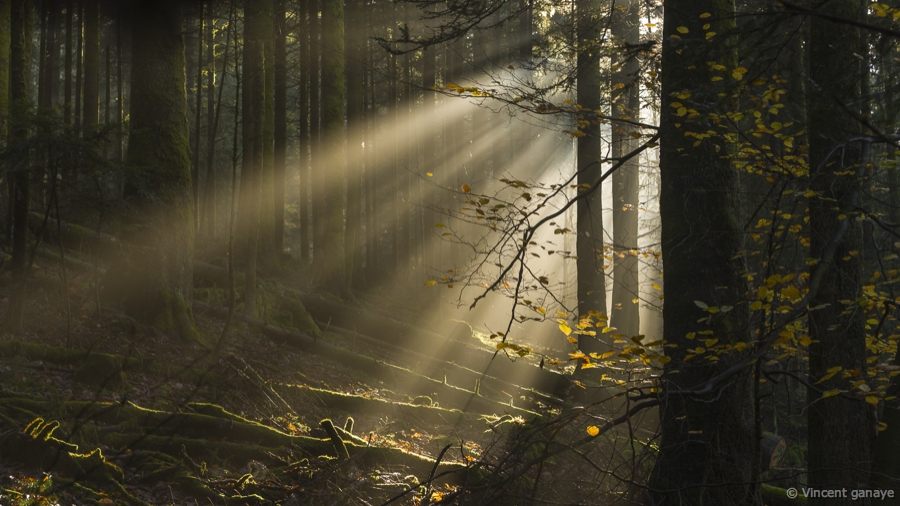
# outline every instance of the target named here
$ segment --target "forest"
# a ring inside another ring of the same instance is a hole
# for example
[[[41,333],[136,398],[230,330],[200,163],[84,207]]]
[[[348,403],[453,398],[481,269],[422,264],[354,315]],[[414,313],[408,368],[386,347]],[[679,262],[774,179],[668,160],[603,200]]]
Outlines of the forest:
[[[900,505],[900,299],[894,286],[900,279],[900,1],[859,0],[0,0],[0,505],[614,505],[673,506]]]

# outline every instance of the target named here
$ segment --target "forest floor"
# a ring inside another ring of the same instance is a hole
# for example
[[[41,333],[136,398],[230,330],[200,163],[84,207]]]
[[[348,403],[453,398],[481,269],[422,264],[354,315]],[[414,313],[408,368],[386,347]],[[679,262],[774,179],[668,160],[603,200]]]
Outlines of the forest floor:
[[[204,342],[186,343],[108,308],[95,309],[92,270],[68,269],[71,311],[68,318],[57,264],[39,258],[28,296],[25,333],[0,337],[0,505],[63,504],[383,504],[401,495],[394,504],[432,504],[460,489],[461,476],[484,475],[487,467],[474,465],[494,454],[501,456],[506,434],[552,409],[553,396],[537,394],[529,400],[513,391],[515,384],[493,388],[494,399],[480,395],[481,382],[463,387],[449,385],[447,368],[454,368],[453,357],[443,357],[443,378],[417,370],[418,355],[392,357],[377,338],[361,338],[362,330],[342,331],[325,321],[314,345],[298,346],[298,341],[277,340],[236,318],[220,353],[211,351],[225,323],[209,306],[194,305],[194,318]],[[369,295],[379,306],[369,306],[364,296],[354,305],[428,326],[414,308],[414,295],[398,287]],[[489,356],[495,350],[469,334],[465,350]],[[0,289],[0,314],[5,313],[11,283]],[[280,276],[281,283],[297,285],[303,275]],[[527,401],[520,407],[505,407],[503,398]],[[523,360],[517,367],[535,371],[534,364]],[[305,332],[286,328],[293,338]]]

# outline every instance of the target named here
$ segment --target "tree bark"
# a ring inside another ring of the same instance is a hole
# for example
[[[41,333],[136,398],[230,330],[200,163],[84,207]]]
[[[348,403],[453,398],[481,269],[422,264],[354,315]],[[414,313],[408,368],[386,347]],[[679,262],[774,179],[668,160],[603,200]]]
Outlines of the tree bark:
[[[100,21],[99,0],[84,0],[84,50],[83,63],[84,67],[83,74],[83,104],[82,125],[84,133],[88,135],[94,134],[99,121],[99,82],[100,52]]]
[[[616,332],[629,337],[640,334],[638,254],[638,220],[639,212],[640,160],[636,157],[628,161],[613,174],[613,275],[612,306],[610,312],[610,326],[617,328]],[[640,120],[640,68],[636,52],[629,48],[639,43],[639,3],[632,0],[619,0],[616,4],[612,26],[612,34],[622,48],[614,55],[612,116],[633,120]],[[637,146],[631,134],[637,131],[622,122],[612,125],[612,157],[622,157]]]
[[[260,196],[261,200],[259,230],[259,248],[262,258],[267,262],[271,262],[275,239],[275,165],[275,112],[274,97],[275,93],[274,58],[274,46],[275,40],[273,18],[273,0],[261,0],[263,10],[260,15],[260,37],[263,42],[264,60],[263,64],[264,74],[265,98],[263,116],[263,159]]]
[[[202,0],[199,4],[199,13],[197,17],[197,24],[198,28],[197,43],[196,78],[194,83],[196,87],[195,94],[194,127],[193,135],[192,188],[195,232],[200,232],[199,226],[200,204],[200,175],[202,112],[202,83],[203,61],[204,15],[204,6]]]
[[[578,313],[586,317],[593,310],[595,318],[604,318],[599,325],[605,326],[607,315],[606,287],[602,213],[602,191],[599,187],[595,192],[577,202],[576,243],[577,261]],[[600,93],[601,80],[599,55],[591,49],[601,37],[600,6],[598,0],[579,0],[576,6],[578,17],[577,33],[579,48],[577,55],[577,103],[586,111],[601,110]],[[593,185],[600,179],[602,166],[599,161],[603,156],[599,122],[582,116],[579,120],[579,131],[583,133],[577,140],[577,183],[580,189]],[[580,335],[578,339],[578,348],[586,354],[601,351],[603,347],[596,337]]]
[[[284,251],[284,226],[287,138],[287,74],[286,41],[287,34],[286,19],[286,0],[275,0],[274,15],[274,231],[272,247],[274,253],[279,257]]]
[[[218,111],[216,107],[216,81],[215,32],[213,22],[213,15],[212,4],[207,10],[208,39],[207,44],[207,128],[206,177],[203,202],[205,210],[203,214],[204,222],[201,226],[205,225],[205,235],[210,238],[216,238],[216,185],[215,162],[215,149],[218,121]],[[227,61],[224,62],[220,79],[224,77]]]
[[[311,88],[313,76],[317,76],[316,70],[317,66],[313,60],[313,54],[310,47],[312,19],[308,3],[312,0],[301,0],[298,14],[300,18],[297,36],[299,40],[300,50],[300,65],[301,65],[299,106],[300,120],[298,129],[299,133],[299,200],[299,210],[300,258],[303,263],[308,263],[310,259],[309,198],[310,163],[312,139],[312,126],[311,122],[312,106]]]
[[[72,77],[73,55],[72,41],[73,39],[73,12],[74,4],[73,0],[67,0],[66,5],[64,59],[64,80],[63,115],[65,124],[70,126],[72,119]],[[5,46],[2,40],[0,40],[0,46]],[[9,32],[3,28],[0,28],[5,33]],[[4,95],[1,89],[0,91],[0,96]]]
[[[106,278],[112,301],[120,301],[129,314],[153,322],[164,331],[185,338],[197,338],[191,316],[193,242],[194,236],[191,192],[189,131],[186,107],[184,44],[181,3],[176,0],[140,0],[134,4],[134,18],[132,43],[133,75],[130,140],[126,163],[134,170],[135,177],[125,190],[132,209],[125,257],[113,267]]]
[[[365,39],[359,35],[363,33],[362,25],[364,4],[358,0],[350,0],[347,4],[345,38],[347,81],[347,191],[347,218],[345,242],[346,246],[346,264],[345,269],[348,286],[355,286],[359,284],[357,275],[362,264],[361,250],[362,196],[363,140],[364,124],[363,107],[365,70],[364,49]]]
[[[818,194],[809,200],[810,256],[818,262],[810,273],[811,307],[824,306],[829,308],[810,312],[809,378],[816,383],[832,368],[840,366],[845,371],[859,371],[861,379],[866,377],[866,338],[863,312],[846,307],[841,301],[861,296],[861,258],[854,253],[861,248],[861,226],[853,217],[861,189],[860,179],[865,173],[867,146],[849,140],[859,135],[861,126],[848,110],[852,110],[860,97],[859,73],[847,69],[859,69],[858,49],[860,30],[846,23],[835,23],[815,16],[810,19],[810,38],[808,47],[811,89],[808,96],[810,188]],[[820,488],[868,488],[871,442],[869,410],[867,404],[860,399],[848,399],[838,396],[820,400],[821,393],[809,388],[808,431],[810,486]],[[840,0],[821,5],[818,11],[849,20],[858,19],[859,5],[856,0]],[[850,380],[839,374],[815,386],[824,390],[847,389]],[[810,504],[856,504],[847,500],[811,499]]]
[[[348,288],[345,271],[344,215],[344,159],[341,147],[345,138],[344,125],[345,90],[344,77],[344,9],[341,0],[323,0],[322,19],[322,132],[329,148],[325,158],[325,173],[324,204],[323,209],[325,213],[320,219],[325,222],[323,256],[321,264],[324,286],[337,293],[345,294]]]
[[[10,5],[9,58],[9,122],[7,148],[16,152],[15,163],[8,167],[11,175],[12,185],[10,197],[12,201],[12,255],[11,266],[14,277],[20,278],[21,288],[10,299],[5,325],[6,331],[15,333],[22,332],[25,300],[25,278],[27,267],[27,248],[28,240],[27,223],[31,193],[30,182],[31,177],[29,152],[26,145],[29,134],[29,110],[31,106],[29,92],[32,45],[34,7],[31,0],[12,0]]]
[[[736,218],[737,175],[727,154],[729,144],[723,136],[714,136],[694,146],[694,139],[684,132],[721,131],[708,104],[722,103],[717,94],[728,91],[727,85],[709,85],[715,72],[705,62],[716,61],[732,70],[738,66],[731,44],[723,40],[707,41],[701,23],[710,22],[709,30],[724,37],[735,28],[734,3],[730,0],[711,2],[667,1],[664,16],[662,68],[660,164],[661,178],[660,199],[662,251],[666,285],[671,291],[664,302],[664,340],[675,347],[668,348],[661,385],[659,454],[650,479],[650,487],[656,504],[704,506],[757,504],[757,485],[751,483],[755,442],[750,368],[738,366],[747,354],[735,350],[716,362],[693,356],[692,350],[704,343],[694,341],[692,332],[712,332],[702,337],[731,345],[750,341],[749,310],[742,300],[748,287],[742,275],[746,269],[742,254],[742,228]],[[721,308],[734,307],[718,313],[704,312],[694,301]],[[736,366],[729,378],[714,383],[712,379]]]
[[[264,34],[265,20],[261,19],[266,7],[262,4],[267,0],[244,0],[244,17],[245,21],[244,34],[243,67],[244,86],[242,112],[242,139],[243,147],[238,237],[240,238],[241,259],[246,273],[244,291],[244,312],[251,316],[255,316],[257,308],[256,293],[256,274],[258,251],[263,162],[265,99],[265,82],[264,67],[265,49]]]

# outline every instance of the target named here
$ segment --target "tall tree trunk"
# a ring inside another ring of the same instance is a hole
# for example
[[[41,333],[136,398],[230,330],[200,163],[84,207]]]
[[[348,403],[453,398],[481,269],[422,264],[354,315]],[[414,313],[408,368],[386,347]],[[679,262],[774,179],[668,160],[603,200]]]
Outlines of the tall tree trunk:
[[[325,260],[324,239],[324,182],[323,141],[321,118],[322,114],[321,103],[321,92],[329,84],[320,78],[320,65],[323,54],[321,38],[322,32],[319,16],[320,0],[307,0],[309,9],[310,37],[310,99],[310,185],[311,229],[313,257],[313,262],[318,266]]]
[[[124,91],[123,68],[122,26],[124,13],[120,6],[116,23],[116,85],[117,89],[116,110],[116,121],[115,160],[121,162],[124,155],[124,131],[123,127],[124,119]]]
[[[27,223],[31,194],[30,187],[31,174],[29,151],[26,144],[29,136],[28,116],[31,105],[29,93],[34,8],[31,0],[12,0],[10,5],[9,58],[9,122],[7,148],[16,151],[15,162],[8,166],[12,182],[10,197],[12,204],[12,253],[11,266],[14,277],[22,284],[10,299],[5,325],[6,331],[14,333],[22,332],[25,300],[25,278],[27,266],[27,246],[28,242]]]
[[[197,17],[198,30],[197,41],[196,79],[195,110],[193,140],[192,189],[194,212],[194,221],[195,231],[199,232],[200,196],[200,170],[201,150],[202,86],[203,58],[204,16],[204,8],[202,0],[199,4],[199,13]]]
[[[310,46],[311,41],[310,37],[312,20],[308,3],[312,0],[301,0],[298,14],[300,18],[297,36],[299,40],[300,50],[300,63],[301,67],[299,107],[300,119],[298,130],[299,134],[299,197],[298,201],[300,209],[299,215],[300,219],[299,229],[300,237],[300,258],[303,263],[308,263],[310,259],[309,198],[310,164],[312,137],[312,129],[311,120],[312,104],[311,89],[313,76],[317,76]]]
[[[78,21],[75,32],[77,40],[76,47],[76,55],[74,93],[74,124],[78,132],[82,132],[83,126],[83,110],[82,106],[83,86],[83,73],[84,69],[83,60],[84,39],[83,35],[84,29],[84,16],[85,12],[84,3],[85,0],[77,0],[78,10]]]
[[[606,318],[607,310],[604,251],[604,231],[602,217],[602,190],[599,188],[590,195],[578,201],[576,229],[578,308],[579,315],[587,316],[592,310]],[[602,35],[602,24],[599,18],[601,11],[598,0],[577,0],[577,34],[579,50],[577,54],[577,102],[585,112],[601,110],[600,90],[601,82],[599,55],[593,50]],[[600,179],[602,166],[599,161],[604,155],[598,122],[582,116],[579,120],[580,131],[585,134],[577,138],[577,183],[580,188],[593,185]],[[597,352],[603,349],[596,337],[580,335],[578,339],[578,348],[585,353]]]
[[[9,87],[10,83],[10,62],[11,12],[10,12],[12,0],[0,0],[0,141],[5,147],[8,134],[10,107]],[[7,240],[11,242],[12,222],[13,184],[14,177],[8,171],[3,178],[2,190],[3,214],[3,228]]]
[[[810,219],[811,257],[818,261],[810,275],[811,307],[826,306],[830,309],[810,311],[809,377],[816,383],[833,367],[842,367],[844,371],[859,371],[862,378],[866,377],[866,339],[863,313],[858,310],[841,311],[845,299],[854,300],[861,295],[861,259],[854,252],[860,249],[861,226],[853,217],[860,193],[860,180],[865,170],[867,146],[849,140],[859,135],[859,123],[848,111],[859,101],[859,73],[846,70],[860,67],[857,54],[860,33],[858,28],[845,23],[836,23],[813,16],[810,20],[810,40],[808,45],[811,89],[808,98],[810,186],[818,194],[809,201]],[[817,488],[868,488],[871,436],[868,429],[872,423],[866,403],[837,396],[819,400],[819,391],[811,387],[808,392],[809,486]],[[819,7],[820,12],[848,20],[858,19],[859,5],[856,0],[832,1]],[[815,386],[825,390],[846,389],[848,381],[839,374]],[[836,504],[830,499],[812,499],[809,504]],[[840,504],[852,504],[848,498]]]
[[[717,362],[688,356],[697,344],[691,338],[694,332],[711,331],[707,338],[731,345],[750,341],[749,312],[742,300],[747,290],[742,249],[742,229],[736,218],[736,174],[727,155],[728,143],[721,135],[706,139],[698,145],[685,132],[718,130],[709,104],[721,103],[717,94],[729,89],[697,83],[710,83],[715,72],[705,62],[715,60],[730,69],[737,68],[736,57],[726,40],[707,42],[701,23],[710,22],[709,30],[724,38],[735,28],[733,1],[703,2],[673,0],[666,3],[663,27],[660,163],[661,178],[660,199],[662,252],[666,284],[672,293],[666,297],[664,308],[664,340],[675,347],[667,348],[668,362],[661,377],[659,454],[649,483],[657,504],[704,506],[756,504],[757,486],[752,483],[754,436],[750,368],[738,366],[747,354],[736,350]],[[694,301],[717,307],[734,306],[730,311],[704,313]],[[699,115],[685,115],[688,108],[697,110]],[[726,371],[734,373],[724,379],[720,375]]]
[[[609,323],[620,333],[630,337],[640,334],[638,255],[638,225],[640,166],[638,158],[632,158],[612,175],[613,195],[613,229],[614,261],[612,300]],[[632,0],[619,0],[616,6],[612,28],[614,39],[627,46],[616,53],[625,57],[614,57],[613,95],[611,116],[634,120],[640,120],[640,68],[635,47],[639,42],[639,2]],[[618,159],[637,147],[631,135],[636,130],[624,123],[612,124],[612,156]]]
[[[286,47],[287,30],[286,25],[286,0],[275,0],[274,15],[274,220],[273,251],[279,258],[284,251],[284,225],[286,170],[287,138],[287,70]]]
[[[347,4],[345,38],[347,81],[347,192],[347,216],[345,246],[346,264],[345,269],[348,286],[357,286],[359,282],[357,274],[362,264],[361,250],[362,196],[363,141],[364,123],[363,108],[365,71],[364,50],[365,39],[359,35],[363,32],[362,20],[364,4],[358,0],[350,0]]]
[[[139,182],[126,190],[133,209],[125,260],[107,274],[107,288],[116,287],[112,294],[131,314],[155,323],[166,332],[185,338],[197,338],[191,315],[193,248],[194,235],[191,196],[189,131],[186,107],[184,44],[181,3],[176,0],[139,0],[133,6],[132,50],[133,76],[130,142],[126,161],[136,172]]]
[[[274,174],[275,150],[275,115],[274,96],[275,92],[274,65],[274,49],[273,0],[262,0],[261,27],[261,37],[263,37],[265,97],[264,107],[263,166],[261,177],[261,201],[259,231],[260,252],[265,261],[271,261],[275,239],[275,178]]]
[[[242,111],[242,122],[243,150],[241,174],[241,191],[238,236],[241,240],[242,260],[245,269],[244,310],[248,315],[255,315],[257,310],[257,298],[256,273],[258,253],[260,212],[262,181],[265,91],[264,60],[265,56],[264,41],[265,35],[263,31],[266,25],[263,15],[266,0],[244,0],[244,34],[243,67],[244,85]]]
[[[208,9],[207,22],[208,30],[207,55],[207,141],[206,178],[204,192],[204,202],[205,234],[210,238],[215,238],[217,217],[216,201],[217,187],[215,168],[216,140],[219,115],[221,104],[222,82],[220,82],[219,97],[217,103],[216,94],[216,65],[215,48],[216,46],[212,4]],[[223,82],[227,67],[227,57],[229,42],[226,36],[222,70],[218,77]],[[229,23],[234,21],[229,18]]]
[[[73,55],[72,40],[73,42],[73,14],[74,4],[73,0],[67,0],[66,5],[65,32],[65,40],[64,49],[65,53],[64,60],[64,84],[63,111],[64,123],[70,126],[72,119],[72,77]],[[1,27],[0,31],[4,31]]]
[[[344,12],[342,0],[323,0],[322,19],[322,132],[329,148],[324,161],[327,176],[325,190],[323,194],[325,215],[320,218],[325,222],[322,274],[325,287],[337,293],[345,294],[348,289],[345,272],[344,225],[343,221],[344,187],[345,182],[343,153],[341,149],[344,139],[344,106],[345,95],[344,72]]]
[[[82,128],[85,134],[90,135],[94,134],[99,121],[99,102],[100,32],[100,21],[99,0],[84,0],[84,67]]]

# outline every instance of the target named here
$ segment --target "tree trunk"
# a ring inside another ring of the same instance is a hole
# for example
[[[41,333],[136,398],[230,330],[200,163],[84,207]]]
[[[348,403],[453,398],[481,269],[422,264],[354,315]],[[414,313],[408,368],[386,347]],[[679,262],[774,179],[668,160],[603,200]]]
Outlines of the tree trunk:
[[[640,171],[639,158],[635,157],[624,164],[612,175],[613,193],[613,277],[612,306],[610,312],[610,326],[617,328],[616,332],[629,337],[640,334],[638,254],[638,230]],[[634,120],[640,120],[640,69],[636,51],[626,46],[617,52],[621,57],[614,56],[613,95],[611,116]],[[612,25],[613,37],[622,44],[635,45],[639,44],[639,3],[633,0],[618,0]],[[630,134],[636,131],[624,123],[614,124],[612,126],[612,157],[622,157],[637,146]]]
[[[311,229],[313,261],[318,266],[324,259],[324,200],[323,147],[323,142],[321,118],[322,113],[320,96],[323,89],[329,84],[320,78],[320,60],[323,55],[321,40],[322,31],[319,16],[319,8],[320,0],[307,0],[309,9],[310,63],[310,91],[309,95],[310,115],[310,185]]]
[[[84,27],[84,17],[85,11],[84,4],[84,0],[78,0],[78,21],[75,32],[77,40],[76,47],[75,81],[74,85],[75,89],[74,94],[74,123],[77,132],[81,132],[83,125],[83,111],[82,107],[83,85],[83,46],[84,39],[83,35]]]
[[[67,0],[66,7],[65,30],[64,82],[63,113],[64,121],[65,125],[70,125],[72,120],[72,76],[73,54],[72,42],[73,40],[73,12],[74,4],[73,0]],[[6,47],[5,41],[0,40],[0,46]],[[5,28],[0,28],[3,33],[9,33]],[[0,96],[4,96],[2,90],[0,90]]]
[[[242,112],[243,119],[242,123],[243,149],[241,179],[240,218],[238,236],[241,240],[242,260],[246,272],[244,292],[244,312],[251,316],[255,315],[257,310],[256,291],[256,271],[258,254],[264,136],[265,94],[264,60],[265,56],[264,40],[265,36],[263,30],[266,24],[262,14],[265,10],[264,2],[272,0],[244,0],[244,43],[243,66],[244,86]]]
[[[208,39],[207,44],[207,124],[206,178],[204,192],[204,223],[200,225],[205,227],[205,235],[210,238],[216,238],[216,185],[215,162],[215,149],[218,121],[218,111],[216,107],[216,79],[215,36],[212,5],[207,10]],[[220,80],[224,77],[227,61],[224,62]]]
[[[100,26],[99,0],[84,0],[84,59],[83,105],[82,124],[83,130],[86,135],[94,134],[99,121],[99,106]]]
[[[808,98],[810,188],[818,193],[809,200],[811,249],[810,256],[818,261],[810,275],[811,307],[824,306],[829,308],[810,312],[809,378],[822,390],[847,389],[849,380],[839,374],[823,382],[818,382],[832,367],[842,367],[844,371],[858,370],[861,378],[866,378],[866,339],[863,313],[858,310],[841,311],[845,299],[856,300],[861,294],[861,259],[854,253],[860,249],[861,226],[853,217],[861,189],[860,180],[865,171],[867,146],[849,140],[859,134],[860,128],[856,119],[841,106],[853,109],[859,100],[859,73],[846,71],[859,68],[857,50],[860,36],[859,28],[843,23],[836,23],[813,16],[810,20],[809,60],[811,89]],[[866,403],[837,396],[819,400],[821,394],[816,389],[809,389],[808,431],[810,486],[818,488],[868,488],[871,439],[869,428],[871,424]],[[849,20],[858,19],[859,5],[856,0],[840,0],[820,6],[819,11]],[[812,499],[809,504],[853,504],[848,500]]]
[[[276,0],[274,11],[274,181],[274,231],[272,247],[273,251],[279,258],[284,251],[284,222],[285,200],[287,136],[287,75],[286,42],[287,33],[286,22],[286,0]]]
[[[344,160],[341,147],[344,139],[344,102],[345,98],[344,69],[344,12],[342,0],[324,0],[322,12],[322,84],[322,132],[329,148],[324,161],[327,176],[325,190],[323,194],[325,215],[319,218],[325,222],[323,257],[321,263],[324,286],[336,293],[345,294],[348,287],[345,272],[344,225],[343,221],[344,187]]]
[[[9,55],[9,122],[7,148],[16,152],[15,163],[8,167],[11,175],[12,185],[10,197],[12,204],[12,255],[11,266],[14,276],[20,279],[21,287],[10,299],[5,325],[6,331],[14,333],[22,332],[25,300],[25,278],[27,266],[27,246],[28,242],[27,223],[30,200],[30,156],[26,145],[29,134],[29,110],[31,106],[29,92],[32,45],[34,8],[31,0],[12,0],[10,7]]]
[[[363,33],[362,21],[364,4],[358,0],[351,0],[347,4],[345,37],[347,81],[347,191],[347,218],[345,244],[346,265],[345,269],[348,286],[358,286],[359,282],[357,275],[362,264],[361,250],[362,216],[362,195],[363,141],[364,123],[363,108],[365,69],[365,64],[363,46],[366,40],[359,35]]]
[[[578,314],[586,317],[592,311],[606,319],[607,309],[604,256],[601,187],[577,203],[576,242],[577,260]],[[589,49],[601,37],[600,6],[598,0],[579,0],[576,7],[578,14],[578,43],[581,48],[577,54],[577,103],[586,111],[601,110],[600,95],[601,81],[599,55]],[[577,184],[582,188],[593,185],[600,179],[602,166],[599,161],[603,156],[603,151],[599,123],[586,118],[579,118],[580,130],[584,135],[577,138]],[[600,352],[603,348],[596,337],[579,335],[578,346],[583,353]],[[602,321],[599,325],[605,326],[608,321]]]
[[[202,0],[199,4],[199,13],[197,17],[198,32],[197,41],[196,79],[194,83],[196,87],[195,94],[195,107],[193,139],[192,186],[195,231],[199,232],[200,196],[200,176],[202,112],[202,83],[203,61],[204,15],[204,8]]]
[[[173,0],[142,0],[135,3],[132,45],[133,76],[130,141],[126,162],[136,174],[126,191],[133,210],[125,258],[107,275],[107,287],[111,292],[111,300],[120,301],[128,312],[146,321],[152,321],[166,332],[185,338],[196,338],[191,315],[193,243],[194,236],[191,195],[189,129],[187,120],[183,28],[180,2]]]
[[[308,3],[312,0],[301,0],[298,14],[300,18],[297,36],[299,40],[301,69],[299,106],[300,120],[298,129],[299,133],[299,194],[298,203],[300,208],[299,212],[300,258],[303,263],[308,263],[310,259],[309,200],[310,160],[311,153],[312,135],[311,115],[312,107],[311,89],[313,76],[317,79],[316,67],[310,45],[310,39],[312,20]]]
[[[261,0],[263,10],[260,16],[260,36],[263,43],[264,58],[263,67],[264,71],[265,97],[263,116],[263,159],[260,196],[261,200],[259,230],[259,250],[264,261],[268,262],[272,260],[273,249],[275,242],[275,166],[275,112],[274,97],[275,93],[274,64],[274,45],[275,41],[273,19],[273,0]]]
[[[684,132],[723,131],[715,122],[709,104],[721,103],[717,94],[729,88],[708,85],[715,73],[705,62],[716,61],[732,70],[738,64],[728,42],[708,42],[701,24],[710,21],[710,30],[723,36],[734,29],[734,3],[730,0],[712,2],[668,1],[664,12],[660,162],[661,179],[660,198],[662,251],[666,285],[671,291],[664,304],[664,339],[671,345],[661,382],[659,454],[649,483],[657,504],[704,506],[757,504],[757,485],[750,482],[754,465],[755,435],[753,421],[750,368],[737,365],[748,357],[736,350],[716,362],[693,356],[691,350],[704,343],[692,340],[694,332],[712,332],[704,338],[732,345],[750,340],[748,308],[742,301],[747,288],[743,275],[746,269],[742,254],[742,229],[736,218],[736,173],[727,154],[728,142],[721,136],[714,136],[694,146],[694,139]],[[694,301],[713,307],[733,309],[707,314]],[[694,109],[699,113],[687,115],[686,109]],[[730,370],[727,378],[718,376]]]

